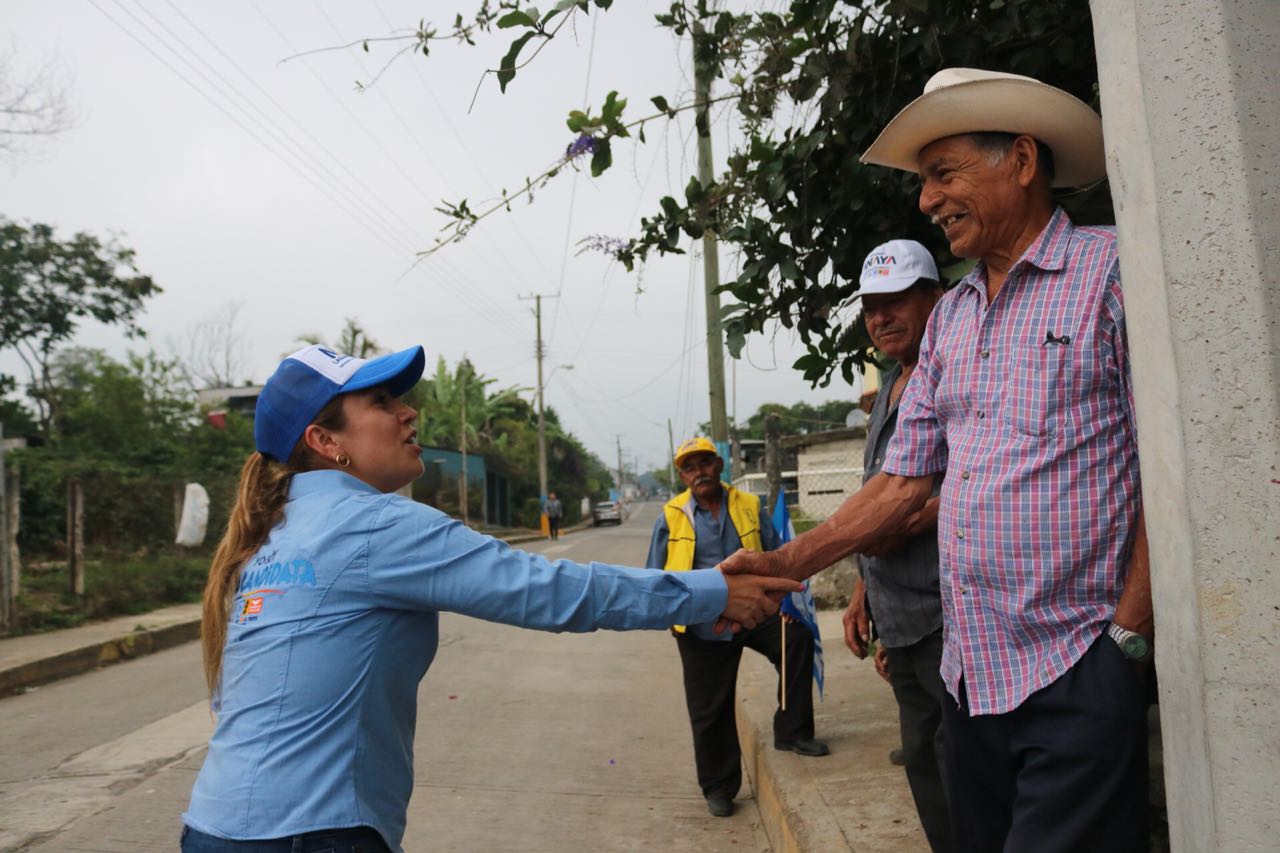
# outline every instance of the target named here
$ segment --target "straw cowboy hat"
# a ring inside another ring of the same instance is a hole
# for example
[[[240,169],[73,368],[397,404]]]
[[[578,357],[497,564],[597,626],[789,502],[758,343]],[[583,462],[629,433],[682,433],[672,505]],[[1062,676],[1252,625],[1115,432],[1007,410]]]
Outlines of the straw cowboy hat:
[[[1079,186],[1102,179],[1106,173],[1101,118],[1088,105],[1066,92],[1025,76],[968,68],[952,68],[940,70],[925,84],[924,93],[899,112],[862,156],[861,162],[916,172],[918,151],[938,139],[967,132],[1004,132],[1029,135],[1046,145],[1052,151],[1055,168],[1054,187]]]

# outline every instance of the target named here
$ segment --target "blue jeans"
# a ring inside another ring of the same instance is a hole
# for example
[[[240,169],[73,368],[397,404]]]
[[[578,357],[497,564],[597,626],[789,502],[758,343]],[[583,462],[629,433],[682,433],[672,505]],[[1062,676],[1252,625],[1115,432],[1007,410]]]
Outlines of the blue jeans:
[[[181,853],[390,853],[390,849],[377,831],[368,827],[313,831],[299,835],[274,839],[252,840],[229,840],[204,833],[184,825],[181,836]]]

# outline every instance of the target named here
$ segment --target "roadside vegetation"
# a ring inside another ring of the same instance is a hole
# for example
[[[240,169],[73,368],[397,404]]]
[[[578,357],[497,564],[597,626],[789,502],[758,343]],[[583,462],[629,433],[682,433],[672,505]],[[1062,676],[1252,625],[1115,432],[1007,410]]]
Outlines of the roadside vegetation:
[[[136,274],[130,250],[81,234],[62,241],[52,227],[0,221],[0,348],[19,354],[26,376],[0,376],[0,420],[6,437],[24,440],[26,446],[5,453],[8,482],[18,498],[16,548],[19,567],[10,634],[48,630],[199,599],[211,552],[226,524],[240,468],[253,447],[251,419],[236,412],[203,408],[195,400],[198,388],[252,385],[224,355],[235,350],[234,310],[223,311],[224,324],[205,324],[184,339],[201,344],[168,357],[150,349],[118,359],[103,351],[74,346],[78,322],[90,319],[116,326],[130,338],[143,336],[137,320],[146,298],[160,290],[148,277]],[[466,359],[452,368],[443,361],[408,396],[420,412],[419,443],[485,456],[490,467],[508,478],[514,524],[536,528],[539,518],[536,413],[519,388],[497,389]],[[612,483],[609,471],[547,411],[549,487],[564,497],[569,523],[578,520],[580,496],[603,497]],[[173,543],[187,483],[201,483],[210,497],[206,541],[200,549],[181,549]],[[71,593],[67,563],[68,490],[77,482],[84,501],[85,588],[83,595]],[[333,343],[341,350],[369,357],[383,351],[355,321],[349,319]],[[457,487],[448,491],[437,487],[415,490],[416,498],[458,515]],[[471,518],[480,518],[480,491],[475,490]],[[284,352],[301,341],[280,340],[276,348]]]

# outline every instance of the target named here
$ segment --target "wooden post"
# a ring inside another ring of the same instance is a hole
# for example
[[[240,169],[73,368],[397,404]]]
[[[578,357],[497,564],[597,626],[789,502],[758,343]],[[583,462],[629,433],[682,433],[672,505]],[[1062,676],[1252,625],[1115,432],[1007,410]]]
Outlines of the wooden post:
[[[10,591],[14,599],[21,594],[21,561],[18,540],[21,517],[21,485],[20,468],[11,460],[5,460],[4,469],[4,484],[3,489],[7,506],[3,508],[7,519],[7,540],[2,544],[8,554],[8,562],[11,579]]]
[[[172,487],[174,528],[175,540],[180,529],[185,498],[185,483],[175,482]]]
[[[83,534],[83,524],[84,508],[82,483],[77,479],[68,480],[67,511],[67,555],[69,574],[69,591],[76,596],[84,596],[85,588]]]
[[[772,513],[776,505],[779,495],[782,491],[781,452],[779,430],[779,416],[775,413],[768,413],[765,419],[765,464],[768,487],[768,502],[766,511]]]
[[[7,632],[11,628],[13,619],[12,604],[16,594],[12,587],[13,575],[9,563],[10,559],[8,529],[8,500],[6,487],[8,483],[4,461],[3,425],[0,423],[0,543],[2,547],[0,555],[0,630]]]

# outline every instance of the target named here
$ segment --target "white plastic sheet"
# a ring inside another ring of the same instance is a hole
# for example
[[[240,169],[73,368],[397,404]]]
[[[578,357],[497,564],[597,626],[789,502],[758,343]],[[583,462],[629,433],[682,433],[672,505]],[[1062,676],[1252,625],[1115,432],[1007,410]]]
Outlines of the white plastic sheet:
[[[195,547],[203,544],[206,534],[208,520],[209,498],[206,489],[198,483],[188,483],[185,488],[182,512],[175,543],[180,546]]]

